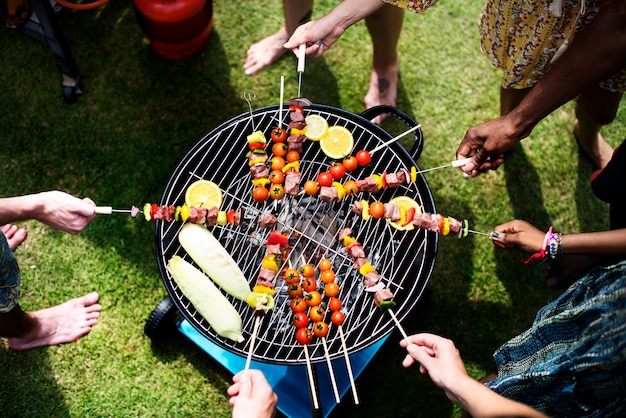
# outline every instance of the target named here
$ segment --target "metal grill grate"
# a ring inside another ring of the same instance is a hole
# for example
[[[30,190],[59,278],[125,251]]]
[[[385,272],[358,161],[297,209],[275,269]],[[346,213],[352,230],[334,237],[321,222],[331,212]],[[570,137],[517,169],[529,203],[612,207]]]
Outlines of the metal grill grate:
[[[363,221],[361,217],[350,212],[350,203],[356,199],[387,201],[398,195],[407,195],[415,199],[425,212],[436,213],[434,202],[426,181],[420,174],[416,182],[375,194],[361,193],[357,198],[349,197],[338,203],[325,203],[316,197],[287,195],[281,201],[258,204],[252,200],[250,178],[245,156],[248,151],[246,137],[256,129],[267,133],[278,124],[279,106],[271,106],[238,116],[224,123],[203,137],[187,154],[173,173],[162,197],[161,204],[182,205],[188,185],[200,178],[210,180],[220,185],[224,195],[222,210],[243,208],[243,223],[238,226],[212,227],[211,231],[237,262],[252,286],[256,281],[266,251],[265,246],[269,231],[259,227],[257,221],[262,213],[271,211],[280,218],[276,228],[297,237],[289,259],[295,267],[310,261],[311,254],[321,253],[332,261],[346,316],[343,329],[349,352],[353,353],[376,342],[392,331],[394,324],[390,316],[374,307],[372,294],[365,292],[361,277],[337,240],[337,231],[350,226],[357,240],[362,243],[368,259],[384,279],[384,283],[395,293],[395,314],[401,321],[418,302],[434,267],[438,238],[436,234],[417,229],[405,232],[395,230],[382,220]],[[174,254],[191,261],[176,239],[181,224],[158,221],[156,227],[157,260],[165,286],[181,313],[202,335],[231,352],[246,357],[255,320],[251,309],[244,303],[227,296],[242,317],[245,342],[236,343],[218,336],[181,293],[164,266]],[[276,283],[276,306],[261,322],[255,342],[253,359],[276,364],[304,363],[304,350],[295,340],[285,283],[279,278]],[[344,126],[352,132],[355,140],[355,149],[373,149],[392,138],[387,132],[363,117],[330,106],[315,105],[305,108],[305,114],[318,114],[326,118],[329,124]],[[415,165],[413,159],[400,144],[394,143],[376,153],[371,164],[350,173],[348,177],[358,179],[375,173],[394,172]],[[315,179],[318,173],[327,169],[329,161],[315,142],[307,141],[301,156],[301,184],[308,179]],[[332,325],[326,340],[332,359],[343,355],[338,329]],[[308,347],[312,362],[326,361],[323,346],[314,342]],[[288,125],[288,112],[283,110],[283,126]],[[421,133],[418,129],[417,141],[421,141]]]

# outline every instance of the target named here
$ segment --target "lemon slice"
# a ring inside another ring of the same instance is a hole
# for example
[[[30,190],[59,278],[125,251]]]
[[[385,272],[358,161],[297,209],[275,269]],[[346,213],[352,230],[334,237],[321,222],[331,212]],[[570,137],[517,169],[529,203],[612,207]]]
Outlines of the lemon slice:
[[[222,202],[222,192],[218,185],[213,182],[206,180],[198,180],[190,185],[187,189],[185,195],[185,202],[188,207],[197,207],[210,208],[215,207],[219,208]]]
[[[388,218],[387,221],[394,229],[405,231],[414,229],[414,226],[411,222],[404,226],[401,224],[405,223],[407,210],[411,208],[415,208],[415,213],[421,213],[421,208],[417,202],[413,199],[407,196],[399,196],[390,200],[389,203],[394,204],[399,206],[401,210],[401,219],[395,222],[391,222]]]
[[[351,132],[346,128],[342,126],[331,126],[328,129],[328,133],[320,141],[320,146],[322,150],[329,158],[336,159],[341,159],[349,155],[353,148],[354,144],[354,140]]]
[[[317,114],[313,114],[309,115],[305,118],[306,126],[304,130],[304,135],[310,140],[314,141],[318,141],[326,135],[328,131],[328,124],[325,118]]]

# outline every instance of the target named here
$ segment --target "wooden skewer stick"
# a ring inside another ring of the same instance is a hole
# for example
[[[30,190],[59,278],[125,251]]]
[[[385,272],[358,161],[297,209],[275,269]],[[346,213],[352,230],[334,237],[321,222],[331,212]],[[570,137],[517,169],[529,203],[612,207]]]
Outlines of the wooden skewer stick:
[[[412,132],[420,128],[421,126],[419,123],[418,125],[406,131],[386,142],[380,145],[373,150],[369,152],[371,156],[372,155],[376,152],[382,149],[392,143],[398,140]]]
[[[309,381],[310,390],[312,396],[314,409],[317,410],[319,409],[319,405],[316,392],[314,379],[309,356],[308,349],[307,345],[304,345],[304,351],[306,360],[306,364]]]
[[[341,400],[339,394],[336,381],[335,379],[334,372],[330,358],[330,355],[328,349],[328,347],[325,336],[324,338],[320,339],[322,340],[323,347],[325,352],[327,364],[330,376],[332,386],[335,397],[337,403],[340,403]]]
[[[403,337],[409,345],[412,344],[402,326],[395,315],[395,314],[392,309],[387,309],[396,325]]]
[[[250,346],[245,365],[244,372],[246,374],[250,366],[252,356],[254,349],[255,341],[259,326],[261,318],[262,317],[258,316],[255,319],[254,328],[253,326],[253,331],[250,342]]]
[[[350,382],[355,404],[358,405],[359,403],[359,398],[357,392],[351,365],[348,353],[347,346],[344,335],[343,328],[341,325],[338,326],[345,359]]]
[[[284,76],[281,76],[280,83],[280,94],[279,113],[279,127],[282,127],[282,110],[284,98],[284,80],[285,80]]]

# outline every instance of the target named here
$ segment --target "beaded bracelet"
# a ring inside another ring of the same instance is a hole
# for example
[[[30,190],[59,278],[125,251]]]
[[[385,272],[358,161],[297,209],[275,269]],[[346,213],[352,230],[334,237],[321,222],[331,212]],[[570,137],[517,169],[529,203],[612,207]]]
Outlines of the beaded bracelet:
[[[527,264],[533,261],[543,262],[547,257],[550,261],[558,259],[563,253],[562,238],[562,233],[553,233],[553,227],[551,226],[545,236],[540,251],[532,255],[528,258],[522,261]]]

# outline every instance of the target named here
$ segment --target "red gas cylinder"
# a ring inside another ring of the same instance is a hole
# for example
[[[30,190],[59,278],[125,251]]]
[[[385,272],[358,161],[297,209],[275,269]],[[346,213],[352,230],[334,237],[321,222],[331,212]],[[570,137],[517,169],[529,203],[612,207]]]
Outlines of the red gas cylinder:
[[[162,56],[172,59],[183,59],[199,53],[206,45],[213,26],[213,19],[212,0],[133,0],[136,13],[140,26],[153,49]]]

